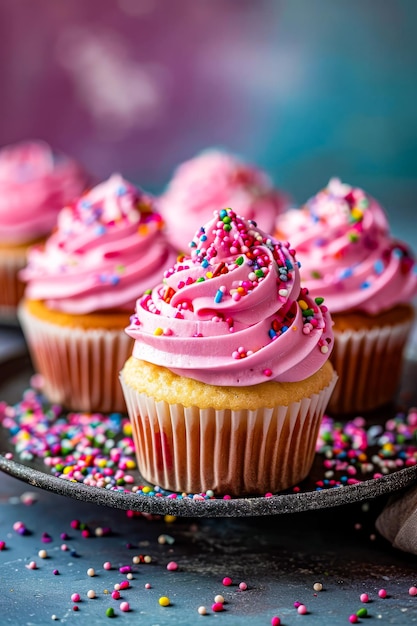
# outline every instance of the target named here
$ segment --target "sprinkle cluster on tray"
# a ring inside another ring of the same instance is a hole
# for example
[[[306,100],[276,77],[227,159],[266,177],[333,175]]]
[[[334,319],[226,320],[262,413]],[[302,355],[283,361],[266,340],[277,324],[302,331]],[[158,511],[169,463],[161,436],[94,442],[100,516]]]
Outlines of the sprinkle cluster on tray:
[[[9,431],[14,453],[8,453],[8,457],[27,462],[40,458],[52,474],[61,478],[111,490],[128,491],[142,495],[173,498],[191,498],[195,500],[208,500],[216,497],[212,490],[202,494],[178,494],[165,491],[160,487],[137,483],[135,452],[129,419],[121,414],[77,413],[65,413],[60,406],[50,404],[40,392],[42,382],[38,376],[32,376],[31,387],[24,392],[21,400],[14,405],[0,402],[0,425]],[[365,419],[360,416],[345,422],[338,422],[327,416],[322,421],[316,449],[321,460],[322,475],[315,477],[314,489],[319,490],[350,485],[370,478],[377,479],[386,474],[417,464],[417,408],[410,408],[407,413],[399,413],[384,424],[367,426]],[[298,492],[303,490],[303,486],[295,486],[291,491]],[[222,499],[231,499],[226,495]],[[266,493],[267,498],[273,493]]]

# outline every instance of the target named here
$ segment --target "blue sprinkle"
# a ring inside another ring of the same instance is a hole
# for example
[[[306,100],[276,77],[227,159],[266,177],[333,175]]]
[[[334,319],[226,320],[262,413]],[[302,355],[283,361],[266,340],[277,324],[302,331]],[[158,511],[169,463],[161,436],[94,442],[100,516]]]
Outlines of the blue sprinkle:
[[[214,299],[215,303],[220,303],[223,297],[223,292],[219,289],[216,294]]]
[[[120,277],[115,275],[112,275],[110,279],[110,283],[113,285],[117,285],[120,281]]]
[[[404,255],[403,251],[399,248],[395,247],[392,252],[395,257],[398,258],[402,258]]]
[[[203,234],[200,238],[200,241],[206,241],[207,239],[207,235]]]
[[[292,270],[293,268],[293,266],[290,260],[288,259],[286,259],[285,262],[287,269]]]
[[[107,276],[103,274],[100,274],[99,277],[100,282],[105,283],[107,282]]]
[[[92,205],[90,201],[86,200],[82,200],[80,203],[81,208],[86,210],[87,209],[91,208]]]
[[[100,236],[106,233],[106,229],[103,225],[99,225],[95,230],[96,235]]]
[[[384,265],[383,261],[379,259],[374,264],[374,269],[376,274],[379,275],[383,273],[384,269]]]
[[[287,331],[289,327],[285,325],[281,328],[281,332],[283,333]]]
[[[280,274],[280,277],[279,277],[282,282],[287,282],[288,280],[288,276],[285,274]]]
[[[119,187],[116,191],[116,195],[120,196],[124,195],[127,191],[126,187],[124,186],[119,186]]]
[[[353,274],[353,270],[350,268],[346,268],[340,272],[339,277],[341,279],[345,279],[351,277]]]
[[[192,240],[189,244],[189,247],[193,248],[197,247],[197,244],[193,241]]]
[[[209,263],[207,259],[203,259],[202,264],[201,262],[202,267],[207,268],[209,265]]]
[[[366,289],[370,287],[371,286],[371,282],[367,281],[365,281],[360,285],[361,289]]]
[[[275,330],[271,328],[272,329],[269,329],[268,333],[270,338],[273,339],[276,335],[276,334]]]

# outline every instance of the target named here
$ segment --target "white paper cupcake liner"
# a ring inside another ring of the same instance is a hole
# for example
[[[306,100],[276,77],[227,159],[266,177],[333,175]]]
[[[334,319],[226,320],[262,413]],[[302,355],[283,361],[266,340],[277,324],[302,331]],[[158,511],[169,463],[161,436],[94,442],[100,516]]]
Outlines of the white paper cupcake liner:
[[[388,403],[393,399],[398,389],[402,368],[404,348],[413,323],[408,321],[399,324],[371,329],[362,329],[358,331],[334,331],[335,340],[333,349],[330,359],[339,377],[336,387],[329,403],[328,412],[336,414],[347,414],[355,412],[368,411]]]
[[[29,313],[22,304],[17,311],[36,371],[44,377],[44,386],[43,390],[50,401],[61,404],[70,410],[90,412],[102,412],[127,411],[119,381],[119,371],[132,352],[132,340],[123,330],[87,329],[67,327],[40,320]]]
[[[23,295],[24,289],[24,284],[19,280],[18,275],[19,271],[25,266],[26,260],[23,251],[21,256],[3,255],[0,254],[0,316],[9,320],[17,320],[17,306]]]
[[[337,379],[335,373],[331,383],[319,393],[289,405],[250,411],[203,409],[158,401],[136,391],[121,379],[136,448],[138,466],[143,478],[153,485],[177,492],[202,493],[210,489],[219,494],[242,495],[281,491],[297,483],[307,476],[312,466],[319,426]]]

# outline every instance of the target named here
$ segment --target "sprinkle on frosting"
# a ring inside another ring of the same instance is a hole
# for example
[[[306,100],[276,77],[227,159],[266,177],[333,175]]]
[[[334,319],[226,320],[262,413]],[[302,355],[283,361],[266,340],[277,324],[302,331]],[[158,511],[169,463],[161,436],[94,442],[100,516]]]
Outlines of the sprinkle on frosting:
[[[215,211],[212,220],[198,230],[190,245],[190,256],[182,255],[175,265],[165,271],[162,282],[139,298],[127,333],[135,339],[134,356],[167,367],[173,371],[204,382],[228,385],[238,384],[249,385],[269,380],[288,381],[300,380],[312,374],[322,366],[333,341],[330,318],[322,297],[314,301],[306,288],[300,289],[299,265],[290,244],[277,241],[259,229],[255,221],[242,218],[229,208]],[[283,336],[291,328],[293,332],[287,340]],[[244,358],[245,366],[238,364]]]

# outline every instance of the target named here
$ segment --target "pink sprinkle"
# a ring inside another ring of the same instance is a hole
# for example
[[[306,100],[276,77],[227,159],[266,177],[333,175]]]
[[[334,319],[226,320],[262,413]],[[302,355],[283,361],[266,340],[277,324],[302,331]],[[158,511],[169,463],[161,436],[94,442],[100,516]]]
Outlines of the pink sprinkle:
[[[150,583],[146,583],[145,586],[146,589],[151,589],[151,585]]]
[[[126,589],[130,587],[130,583],[127,581],[125,580],[120,583],[120,588],[121,590]]]
[[[412,596],[416,596],[417,594],[417,587],[413,586],[411,587],[410,587],[409,591],[409,595]]]
[[[294,608],[298,609],[298,608],[301,604],[300,602],[296,601],[295,600],[293,607],[294,605]]]
[[[15,530],[17,532],[22,531],[20,530],[25,529],[25,526],[23,522],[19,521],[18,521],[13,524],[13,530]]]
[[[378,596],[381,598],[386,598],[387,596],[387,591],[384,589],[380,589],[378,592]]]
[[[4,541],[0,541],[0,551],[4,550],[6,547],[6,542]]]
[[[67,551],[69,549],[67,545],[66,544],[62,544],[60,549],[63,551]]]
[[[112,590],[112,598],[116,600],[120,599],[121,595],[119,591],[118,590],[114,590],[113,592]]]
[[[80,525],[80,522],[77,520],[72,520],[70,524],[72,529],[78,529]]]
[[[78,593],[73,593],[71,596],[71,601],[74,602],[80,602],[81,600],[80,594]]]
[[[37,570],[37,565],[35,561],[31,561],[30,563],[25,566],[29,569],[35,570],[36,568]]]
[[[272,375],[272,370],[268,368],[267,368],[263,370],[263,374],[267,377],[273,376]]]
[[[360,595],[360,601],[364,603],[368,603],[369,601],[369,597],[367,593],[364,593]]]
[[[224,610],[224,608],[223,603],[219,602],[215,602],[212,606],[213,613],[214,612],[220,612]]]
[[[130,573],[132,570],[130,566],[128,565],[127,565],[119,568],[119,572],[123,574]]]
[[[224,586],[228,586],[232,585],[232,579],[229,577],[224,577],[222,581],[222,583]]]
[[[349,616],[349,622],[353,624],[359,623],[358,622],[358,616],[357,618],[356,614],[353,614]]]
[[[120,609],[122,612],[126,612],[130,611],[130,606],[128,602],[122,602],[120,605]]]
[[[280,626],[281,622],[280,618],[277,616],[273,616],[271,619],[271,626]]]
[[[167,570],[172,571],[174,571],[178,569],[178,564],[174,561],[172,561],[168,563],[166,567],[167,567]]]
[[[300,604],[297,609],[298,614],[303,615],[307,614],[307,608],[304,604]]]
[[[246,583],[245,582],[241,582],[240,584],[239,582],[239,589],[243,591],[247,590],[247,586],[248,587]]]
[[[109,570],[113,567],[112,566],[110,562],[105,562],[103,565],[103,569],[108,570]]]

